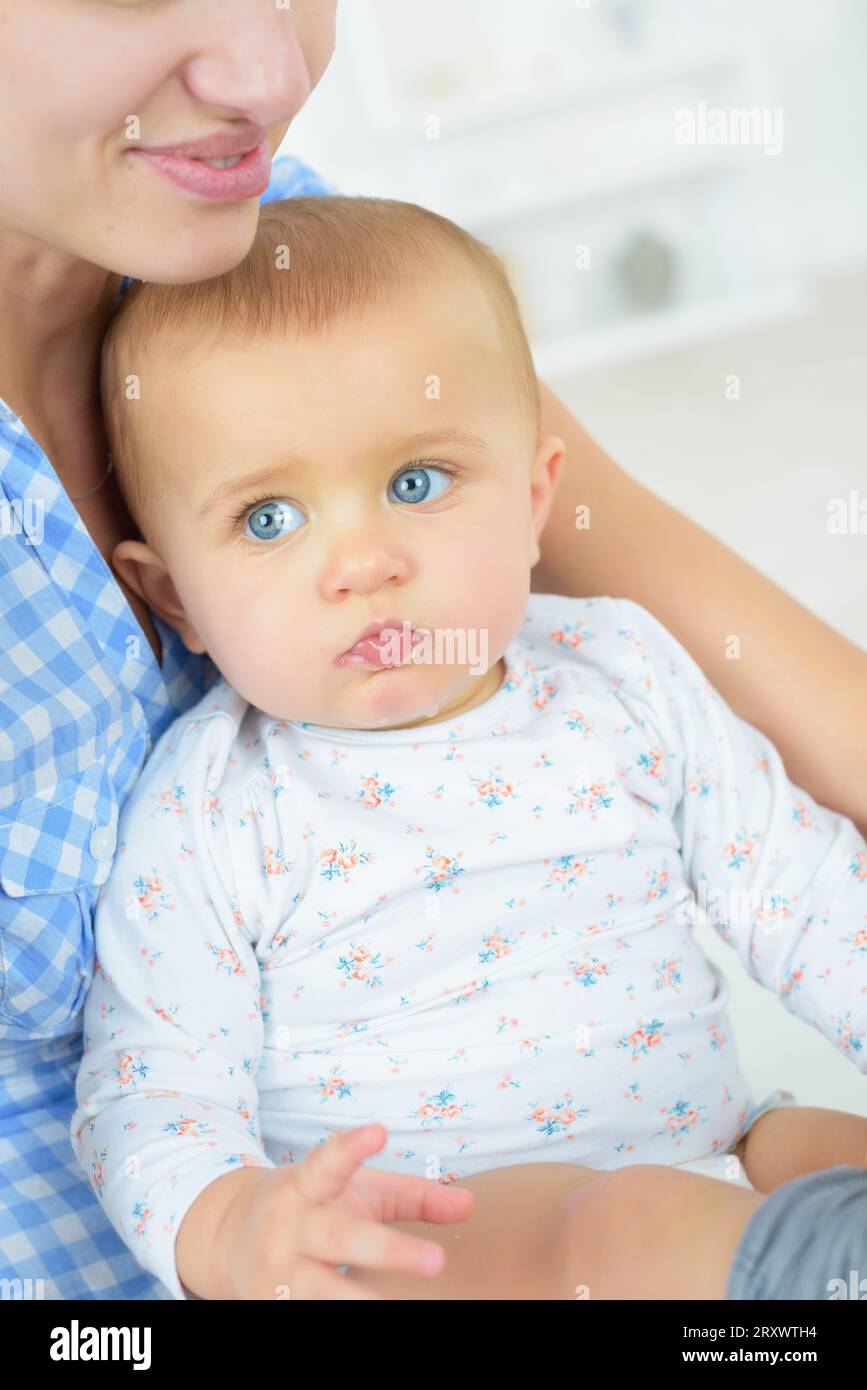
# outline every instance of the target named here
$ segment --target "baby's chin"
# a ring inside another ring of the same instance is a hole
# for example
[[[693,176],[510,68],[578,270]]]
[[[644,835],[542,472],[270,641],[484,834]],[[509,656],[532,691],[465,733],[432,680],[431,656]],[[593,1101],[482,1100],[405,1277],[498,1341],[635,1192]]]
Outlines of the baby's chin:
[[[415,725],[436,718],[442,708],[452,702],[472,678],[466,671],[450,670],[446,680],[443,669],[423,668],[407,664],[354,673],[326,698],[317,702],[269,699],[260,702],[244,691],[245,698],[274,717],[292,722],[334,728],[372,730]]]

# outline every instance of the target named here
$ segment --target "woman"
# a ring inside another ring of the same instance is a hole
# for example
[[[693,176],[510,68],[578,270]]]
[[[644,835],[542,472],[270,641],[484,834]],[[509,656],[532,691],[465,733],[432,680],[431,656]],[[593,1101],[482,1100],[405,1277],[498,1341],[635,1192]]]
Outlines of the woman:
[[[136,533],[111,476],[98,394],[98,356],[103,333],[128,277],[178,284],[219,274],[242,259],[251,244],[271,154],[326,69],[334,46],[335,0],[294,0],[291,9],[247,0],[113,0],[0,0],[0,128],[5,136],[0,164],[0,730],[0,1278],[44,1281],[30,1287],[36,1297],[154,1299],[166,1293],[137,1267],[108,1225],[73,1157],[67,1133],[81,1043],[80,1009],[93,968],[90,914],[115,852],[117,815],[155,738],[206,688],[210,671],[112,574],[107,561],[118,540]],[[543,431],[565,439],[569,461],[536,575],[536,587],[574,594],[617,593],[642,602],[673,630],[741,715],[762,728],[780,747],[793,777],[820,799],[867,825],[867,748],[858,719],[867,695],[867,658],[715,541],[620,472],[545,387]],[[391,1214],[446,1221],[457,1210],[422,1181],[408,1180]],[[291,160],[277,162],[265,197],[329,189],[310,171]],[[820,714],[837,743],[818,746],[803,736]],[[726,661],[725,638],[737,632],[745,659]],[[574,529],[577,505],[591,507],[591,529]]]

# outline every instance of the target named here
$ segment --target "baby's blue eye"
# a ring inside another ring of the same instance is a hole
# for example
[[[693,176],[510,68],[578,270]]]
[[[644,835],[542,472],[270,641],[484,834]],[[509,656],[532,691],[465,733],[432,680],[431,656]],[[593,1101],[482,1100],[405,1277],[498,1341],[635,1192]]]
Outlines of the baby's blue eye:
[[[248,514],[244,531],[245,536],[261,541],[268,541],[281,538],[297,529],[306,521],[303,513],[291,503],[285,500],[269,499],[253,508]]]
[[[408,468],[399,473],[390,486],[390,495],[393,500],[403,503],[417,503],[438,498],[446,491],[452,480],[450,474],[434,466],[426,465]]]

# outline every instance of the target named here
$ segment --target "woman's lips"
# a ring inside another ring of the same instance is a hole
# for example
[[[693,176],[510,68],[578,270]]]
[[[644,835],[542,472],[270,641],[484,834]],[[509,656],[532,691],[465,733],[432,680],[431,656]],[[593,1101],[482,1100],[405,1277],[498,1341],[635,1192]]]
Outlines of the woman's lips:
[[[384,624],[380,630],[366,632],[353,646],[336,658],[335,665],[339,667],[354,666],[366,666],[376,670],[401,665],[408,661],[412,648],[415,636],[410,622]]]
[[[205,162],[200,158],[143,149],[129,151],[156,169],[181,188],[210,199],[243,199],[259,196],[269,185],[271,166],[271,154],[267,139],[263,138],[255,147],[241,156],[239,162],[228,168],[219,168]]]

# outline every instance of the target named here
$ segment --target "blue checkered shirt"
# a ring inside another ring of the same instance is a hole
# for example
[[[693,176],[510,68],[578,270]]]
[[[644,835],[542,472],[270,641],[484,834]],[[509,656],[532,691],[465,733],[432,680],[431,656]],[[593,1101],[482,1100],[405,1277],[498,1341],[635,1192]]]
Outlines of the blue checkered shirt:
[[[72,1152],[69,1129],[82,1044],[82,1005],[94,968],[92,910],[114,856],[119,809],[130,792],[152,745],[169,724],[201,698],[216,674],[209,660],[188,652],[172,629],[153,614],[164,652],[160,666],[124,596],[44,454],[16,415],[0,400],[0,904],[0,1278],[7,1297],[62,1299],[169,1299],[169,1291],[138,1266],[106,1219]],[[299,161],[284,156],[273,161],[271,181],[261,200],[338,191]]]

